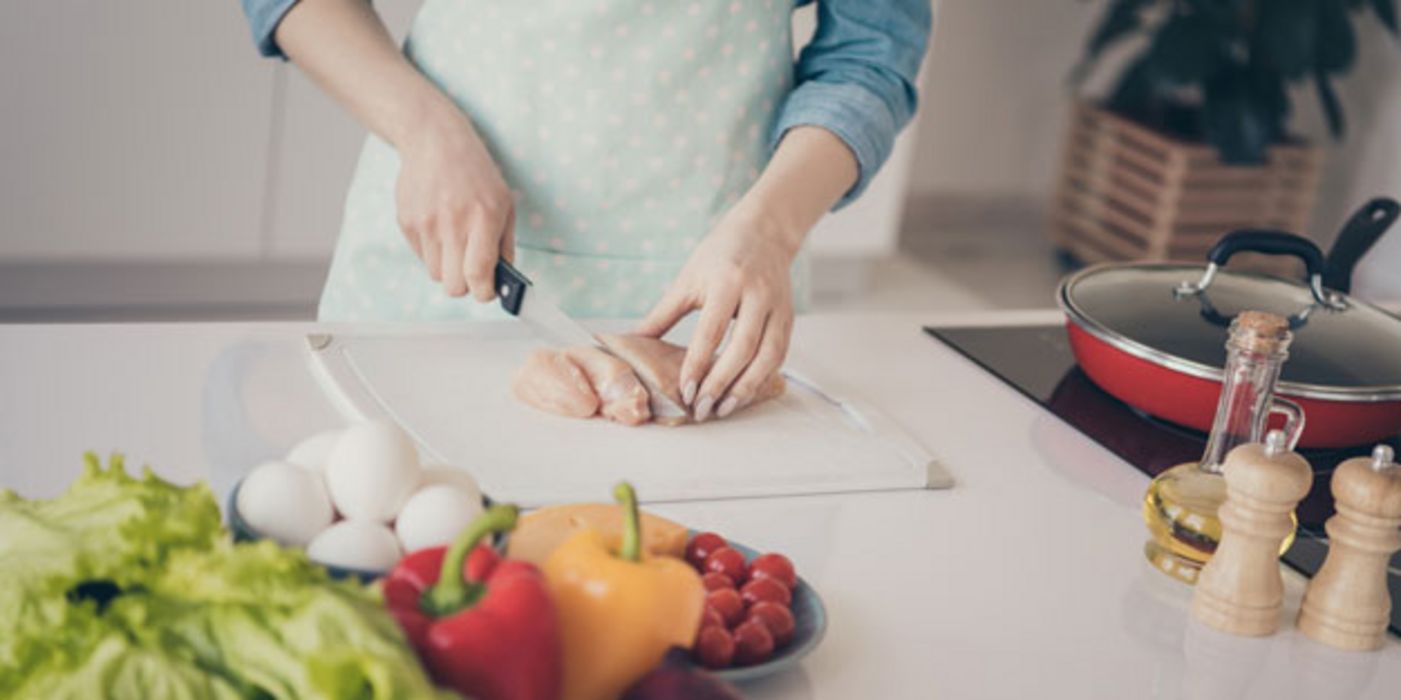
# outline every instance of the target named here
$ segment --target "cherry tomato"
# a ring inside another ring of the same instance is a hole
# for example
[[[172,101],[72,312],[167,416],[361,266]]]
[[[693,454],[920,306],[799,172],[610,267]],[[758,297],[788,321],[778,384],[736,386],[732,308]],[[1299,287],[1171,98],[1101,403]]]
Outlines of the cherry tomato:
[[[697,637],[693,654],[696,659],[704,666],[711,669],[721,669],[729,666],[733,659],[736,649],[736,643],[729,631],[722,627],[709,626],[703,627]]]
[[[766,601],[776,602],[787,608],[791,603],[791,593],[788,588],[774,580],[761,578],[749,581],[740,590],[741,596],[746,604],[751,605]]]
[[[726,547],[711,552],[705,561],[705,571],[720,573],[729,577],[737,587],[747,579],[747,569],[743,554],[732,548]]]
[[[707,572],[702,577],[702,583],[707,591],[716,590],[724,588],[733,589],[735,586],[730,577],[722,573],[714,572]]]
[[[745,608],[743,600],[738,592],[733,589],[729,588],[711,591],[706,596],[706,605],[716,611],[722,618],[727,628],[736,625],[742,620]]]
[[[772,655],[774,648],[774,639],[766,626],[758,620],[751,620],[741,624],[734,629],[733,636],[735,647],[733,660],[738,665],[748,665],[760,663],[768,659]]]
[[[759,621],[764,624],[771,634],[776,648],[781,648],[787,645],[792,639],[796,625],[794,616],[789,609],[775,602],[762,601],[753,605],[748,609],[746,621]]]
[[[749,570],[751,579],[772,578],[791,590],[796,587],[797,579],[795,569],[791,561],[782,554],[772,553],[767,553],[757,557],[751,562]]]
[[[700,629],[710,626],[717,626],[724,629],[728,629],[725,620],[721,613],[711,606],[707,605],[704,609],[700,625]]]
[[[687,543],[684,556],[686,561],[703,573],[705,562],[710,553],[729,546],[726,540],[718,534],[711,532],[704,532],[698,534]]]

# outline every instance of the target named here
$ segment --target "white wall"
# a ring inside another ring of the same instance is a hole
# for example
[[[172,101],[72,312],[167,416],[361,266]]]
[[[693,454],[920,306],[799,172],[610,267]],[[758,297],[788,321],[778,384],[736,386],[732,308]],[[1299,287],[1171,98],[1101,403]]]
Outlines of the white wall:
[[[1359,79],[1348,85],[1345,98],[1352,108],[1353,131],[1345,147],[1336,152],[1330,170],[1338,175],[1319,214],[1324,221],[1339,222],[1352,209],[1376,195],[1382,194],[1401,200],[1401,48],[1375,28],[1369,34],[1360,63]],[[1365,298],[1401,303],[1401,225],[1397,225],[1360,264],[1354,280],[1356,292]]]
[[[0,258],[129,258],[135,250],[148,259],[256,255],[272,94],[273,65],[230,58],[249,55],[247,32],[236,3],[169,0],[130,3],[83,0],[0,2]]]
[[[1040,197],[1049,191],[1059,153],[1059,142],[1068,112],[1066,76],[1079,56],[1083,40],[1102,3],[1067,0],[941,0],[923,87],[919,140],[911,183],[915,194],[966,194]]]
[[[919,119],[920,136],[911,181],[912,197],[969,196],[992,200],[1027,198],[1044,202],[1054,186],[1071,95],[1065,81],[1105,3],[1062,0],[941,0],[939,20],[923,89],[923,111]],[[1397,107],[1401,50],[1370,14],[1357,15],[1360,41],[1358,68],[1338,87],[1352,126],[1346,143],[1337,146],[1328,140],[1311,86],[1297,91],[1295,129],[1329,147],[1327,165],[1312,236],[1326,243],[1349,211],[1375,193],[1401,194],[1397,171],[1401,163],[1401,107]],[[1088,87],[1093,91],[1104,88],[1115,61],[1133,52],[1120,49]],[[1401,247],[1401,230],[1390,241]],[[1042,235],[1038,227],[1027,235]]]
[[[1295,102],[1300,108],[1296,122],[1303,132],[1328,145],[1325,175],[1315,222],[1315,234],[1320,240],[1331,241],[1336,228],[1354,208],[1379,193],[1401,199],[1401,126],[1401,44],[1367,14],[1367,21],[1358,25],[1360,41],[1357,65],[1351,75],[1337,86],[1349,124],[1346,140],[1334,144],[1327,135],[1322,115],[1312,88],[1299,89]]]

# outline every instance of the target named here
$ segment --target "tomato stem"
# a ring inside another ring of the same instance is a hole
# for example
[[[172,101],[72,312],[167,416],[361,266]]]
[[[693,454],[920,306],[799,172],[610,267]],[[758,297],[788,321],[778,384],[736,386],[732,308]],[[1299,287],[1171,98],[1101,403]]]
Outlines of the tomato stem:
[[[437,582],[425,591],[420,602],[420,607],[427,613],[435,617],[447,616],[473,605],[485,589],[482,583],[467,580],[464,570],[465,559],[484,537],[497,532],[506,532],[514,528],[520,511],[514,504],[494,505],[467,526],[447,550]]]

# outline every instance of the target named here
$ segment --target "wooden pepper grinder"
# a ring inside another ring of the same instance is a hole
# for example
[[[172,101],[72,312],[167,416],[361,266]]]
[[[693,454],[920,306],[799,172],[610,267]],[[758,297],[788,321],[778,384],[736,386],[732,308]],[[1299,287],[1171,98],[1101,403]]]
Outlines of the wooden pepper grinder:
[[[1280,430],[1269,431],[1264,443],[1248,443],[1233,449],[1222,464],[1227,495],[1219,511],[1222,533],[1220,543],[1198,577],[1191,605],[1192,616],[1209,626],[1227,633],[1250,636],[1265,636],[1277,631],[1283,598],[1283,583],[1278,561],[1283,540],[1295,527],[1292,514],[1300,500],[1309,492],[1313,477],[1311,468],[1303,458],[1288,449],[1286,435]]]
[[[1371,456],[1346,460],[1336,470],[1330,482],[1337,511],[1325,525],[1331,544],[1326,560],[1307,588],[1298,619],[1298,626],[1307,636],[1319,642],[1345,650],[1372,650],[1382,646],[1391,608],[1386,578],[1389,559],[1401,546],[1401,471],[1391,447],[1378,444]]]

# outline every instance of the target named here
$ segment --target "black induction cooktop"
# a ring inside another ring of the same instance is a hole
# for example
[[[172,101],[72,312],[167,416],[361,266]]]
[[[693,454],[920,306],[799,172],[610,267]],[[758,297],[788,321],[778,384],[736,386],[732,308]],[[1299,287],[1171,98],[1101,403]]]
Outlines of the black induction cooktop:
[[[1199,459],[1205,447],[1206,434],[1153,418],[1129,406],[1100,389],[1078,368],[1062,325],[1036,325],[1030,326],[925,328],[929,333],[1151,477],[1177,464]],[[1315,484],[1297,512],[1301,524],[1294,544],[1282,557],[1288,565],[1309,577],[1322,565],[1328,546],[1323,524],[1334,511],[1329,483],[1334,468],[1345,459],[1371,454],[1373,443],[1352,448],[1299,451],[1315,469]],[[1401,601],[1401,553],[1392,559],[1388,585],[1394,601]],[[1401,636],[1401,602],[1392,608],[1391,632]],[[1401,442],[1393,438],[1392,444],[1401,454]]]

